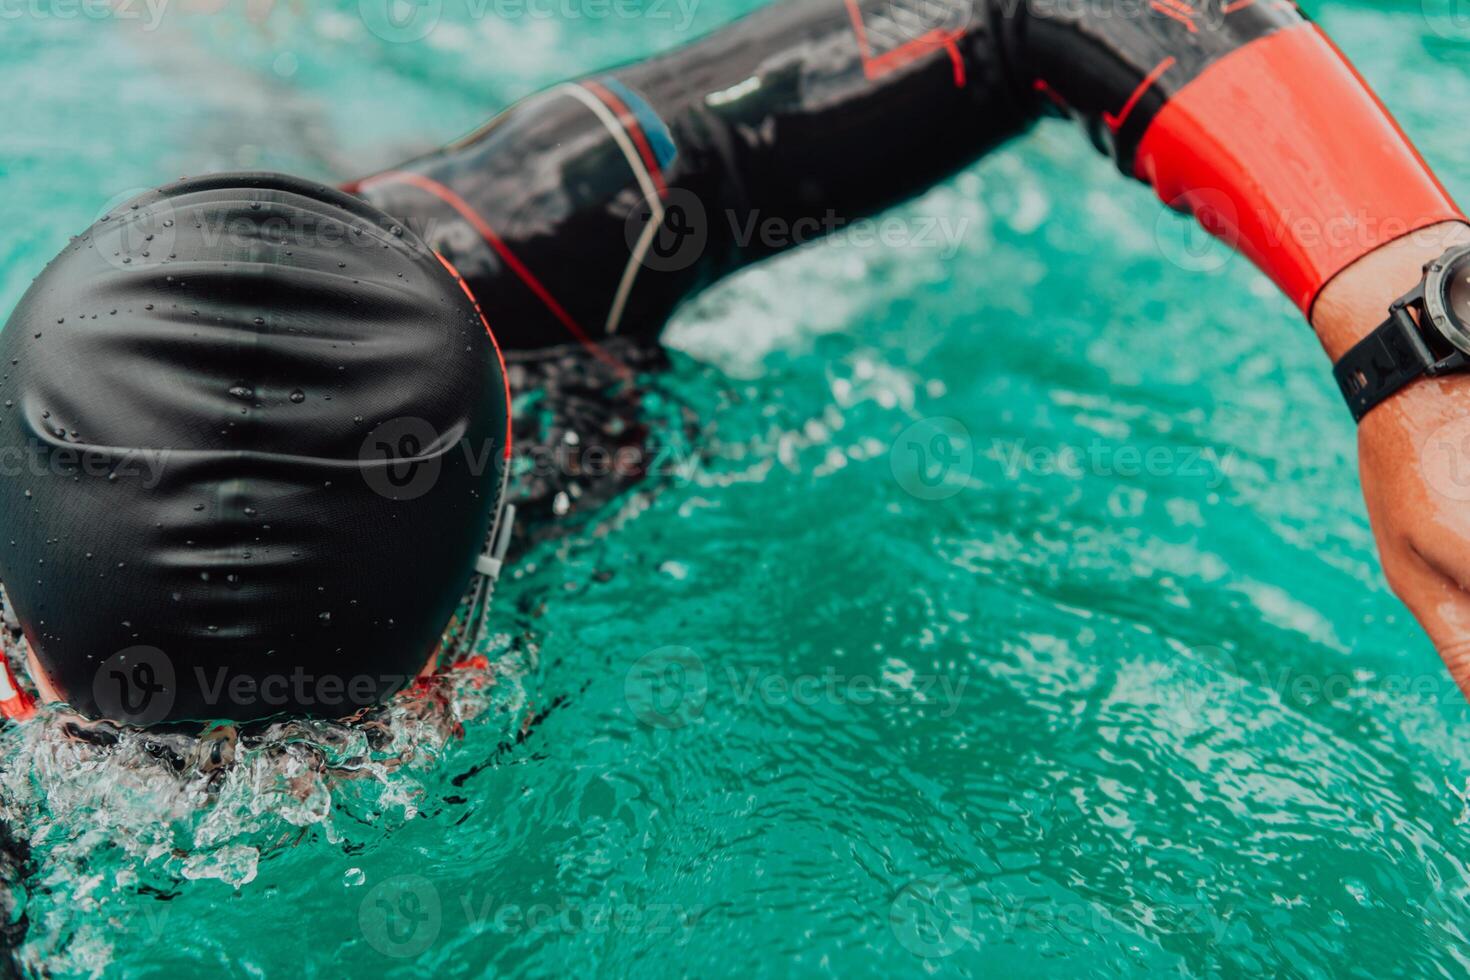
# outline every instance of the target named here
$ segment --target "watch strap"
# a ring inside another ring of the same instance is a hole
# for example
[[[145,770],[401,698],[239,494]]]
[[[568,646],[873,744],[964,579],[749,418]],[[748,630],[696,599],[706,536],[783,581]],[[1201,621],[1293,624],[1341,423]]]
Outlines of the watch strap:
[[[1391,311],[1389,318],[1344,355],[1334,368],[1334,375],[1356,422],[1360,421],[1372,409],[1411,382],[1435,370],[1437,359],[1419,332],[1416,322],[1406,309],[1398,307]]]

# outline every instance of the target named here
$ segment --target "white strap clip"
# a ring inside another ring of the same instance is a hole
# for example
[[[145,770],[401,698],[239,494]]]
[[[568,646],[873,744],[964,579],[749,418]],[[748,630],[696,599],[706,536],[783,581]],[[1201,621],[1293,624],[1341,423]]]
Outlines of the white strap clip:
[[[499,525],[497,535],[490,545],[489,549],[478,558],[475,565],[476,572],[484,576],[492,583],[497,581],[504,567],[504,559],[510,544],[516,513],[515,505],[507,505]]]

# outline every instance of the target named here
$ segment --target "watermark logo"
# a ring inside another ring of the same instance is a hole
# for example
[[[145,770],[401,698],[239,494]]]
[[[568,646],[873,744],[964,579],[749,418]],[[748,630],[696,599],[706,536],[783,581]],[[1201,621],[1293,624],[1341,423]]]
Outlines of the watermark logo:
[[[1233,260],[1238,236],[1238,211],[1233,200],[1223,192],[1211,189],[1203,189],[1171,202],[1170,208],[1160,212],[1155,224],[1154,237],[1161,254],[1172,264],[1185,271],[1193,273],[1213,273],[1222,269]],[[1193,221],[1186,215],[1193,212]]]
[[[968,945],[979,942],[974,935],[975,907],[969,888],[955,876],[939,874],[927,876],[910,882],[890,904],[889,923],[895,937],[902,946],[914,955],[928,959],[948,957]]]
[[[626,673],[624,688],[625,699],[640,723],[653,728],[676,729],[684,727],[702,715],[709,693],[708,671],[703,658],[685,646],[666,646],[640,657]]]
[[[153,189],[138,187],[123,191],[111,197],[98,212],[90,231],[92,245],[105,262],[119,270],[125,270],[168,258],[174,250],[177,231],[174,210],[168,199],[153,193]],[[149,201],[138,200],[146,195],[151,196]]]
[[[442,907],[438,891],[430,881],[420,876],[404,875],[386,879],[375,886],[366,894],[359,907],[359,926],[367,942],[382,955],[395,958],[411,958],[420,955],[438,939],[442,924]]]
[[[150,947],[167,944],[177,932],[173,917],[174,910],[169,903],[159,900],[141,902],[136,909],[121,916],[117,921],[117,929],[127,937],[129,944],[135,947],[144,946]]]
[[[1210,704],[1219,701],[1221,686],[1230,683],[1231,679],[1239,676],[1239,668],[1233,656],[1223,648],[1215,646],[1198,646],[1190,649],[1187,655],[1177,658],[1167,665],[1161,667],[1157,678],[1158,692],[1166,707],[1174,711],[1179,718],[1198,721]]]
[[[1470,41],[1470,0],[1422,0],[1421,7],[1424,19],[1431,30],[1442,38],[1457,41]]]
[[[153,646],[139,645],[122,650],[110,657],[100,665],[93,679],[93,698],[100,712],[109,719],[141,727],[152,725],[164,719],[173,707],[176,694],[175,670],[172,660],[161,650]]]
[[[691,267],[704,255],[709,241],[709,219],[703,204],[697,195],[683,188],[671,188],[666,199],[656,201],[647,197],[631,210],[625,223],[625,236],[630,253],[640,256],[640,263],[650,271],[668,273],[683,271]]]
[[[1437,494],[1449,501],[1459,503],[1470,502],[1470,417],[1462,417],[1450,421],[1436,428],[1420,446],[1420,465],[1426,484]]]
[[[402,417],[387,421],[375,427],[364,440],[359,454],[364,479],[374,492],[386,498],[401,501],[415,500],[430,492],[437,483],[442,472],[443,462],[442,454],[435,452],[441,436],[430,422],[418,417]]]
[[[423,40],[438,26],[443,12],[443,0],[359,0],[359,15],[363,23],[373,35],[389,43],[413,43]]]
[[[921,420],[908,427],[896,440],[890,450],[890,469],[899,486],[911,495],[921,500],[938,501],[954,497],[968,487],[974,466],[974,447],[970,432],[961,421],[949,417],[934,417]]]

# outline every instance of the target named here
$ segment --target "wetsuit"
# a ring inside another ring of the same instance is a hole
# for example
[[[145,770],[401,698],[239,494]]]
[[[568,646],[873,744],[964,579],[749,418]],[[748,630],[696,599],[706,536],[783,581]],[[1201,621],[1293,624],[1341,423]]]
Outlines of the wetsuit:
[[[1360,256],[1413,229],[1460,215],[1377,100],[1325,36],[1284,0],[801,0],[769,6],[677,51],[535,95],[444,150],[348,187],[408,224],[461,270],[507,351],[655,336],[680,301],[705,284],[779,250],[895,204],[965,166],[1050,112],[1073,115],[1124,173],[1152,183],[1167,204],[1196,212],[1206,227],[1249,255],[1307,312],[1324,283]]]

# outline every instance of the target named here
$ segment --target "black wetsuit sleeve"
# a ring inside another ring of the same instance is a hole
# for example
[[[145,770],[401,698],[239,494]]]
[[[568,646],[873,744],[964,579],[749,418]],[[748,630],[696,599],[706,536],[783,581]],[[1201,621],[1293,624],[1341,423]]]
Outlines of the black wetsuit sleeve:
[[[998,33],[1009,25],[982,0],[952,3],[839,0],[802,0],[772,5],[669,54],[550,90],[513,107],[480,130],[439,152],[352,186],[421,234],[462,272],[504,346],[517,350],[620,335],[655,336],[678,304],[698,288],[756,260],[832,231],[922,191],[1028,126],[1036,99],[1010,83]]]

